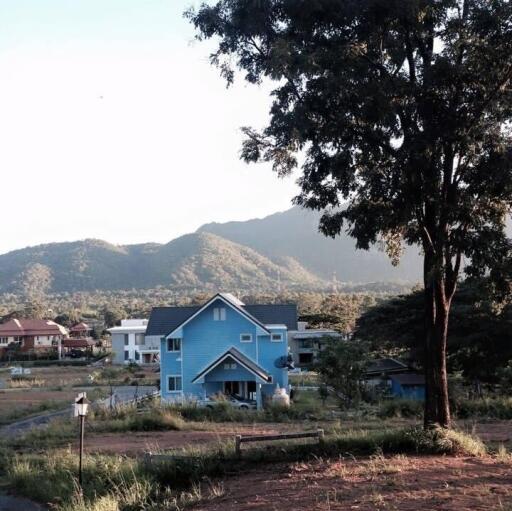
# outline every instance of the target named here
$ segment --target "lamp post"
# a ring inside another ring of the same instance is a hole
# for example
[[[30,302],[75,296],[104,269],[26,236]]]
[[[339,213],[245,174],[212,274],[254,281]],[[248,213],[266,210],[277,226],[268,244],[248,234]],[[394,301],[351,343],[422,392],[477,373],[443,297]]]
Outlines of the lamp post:
[[[75,413],[79,418],[80,430],[79,453],[79,482],[80,490],[82,487],[82,480],[83,482],[82,473],[83,447],[84,443],[84,424],[90,402],[86,397],[85,393],[81,393],[75,401]]]

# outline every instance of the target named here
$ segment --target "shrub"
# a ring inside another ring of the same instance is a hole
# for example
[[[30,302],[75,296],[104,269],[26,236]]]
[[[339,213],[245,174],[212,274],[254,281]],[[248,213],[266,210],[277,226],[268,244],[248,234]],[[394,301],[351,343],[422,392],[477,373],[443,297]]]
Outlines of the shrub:
[[[119,415],[113,415],[104,414],[101,419],[97,414],[95,420],[90,423],[90,427],[97,432],[147,431],[182,430],[185,426],[185,422],[181,416],[177,413],[169,410],[162,410],[154,408],[146,412],[138,413],[136,409],[123,410]]]
[[[459,418],[464,419],[474,417],[507,420],[512,420],[512,397],[497,397],[495,398],[489,398],[474,400],[459,400],[455,402],[453,407],[455,415]]]
[[[13,457],[7,469],[7,473],[11,484],[20,493],[41,502],[54,502],[71,503],[77,497],[77,483],[76,478],[78,463],[78,456],[64,451],[58,451],[53,453],[48,453],[38,456]],[[120,456],[86,456],[84,457],[83,472],[83,489],[84,499],[88,501],[107,495],[113,489],[119,486],[130,486],[136,482],[149,481],[148,475],[143,473],[134,461]]]
[[[422,401],[402,399],[395,399],[382,402],[377,413],[378,417],[383,418],[415,418],[422,417],[423,413],[424,405]]]

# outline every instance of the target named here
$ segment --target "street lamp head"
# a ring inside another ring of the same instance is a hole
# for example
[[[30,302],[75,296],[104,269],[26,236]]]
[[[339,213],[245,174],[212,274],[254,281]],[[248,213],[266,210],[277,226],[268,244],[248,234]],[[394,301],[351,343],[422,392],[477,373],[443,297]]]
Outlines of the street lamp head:
[[[86,416],[88,411],[88,409],[90,402],[86,397],[82,396],[78,399],[77,399],[75,403],[77,411],[78,416]]]

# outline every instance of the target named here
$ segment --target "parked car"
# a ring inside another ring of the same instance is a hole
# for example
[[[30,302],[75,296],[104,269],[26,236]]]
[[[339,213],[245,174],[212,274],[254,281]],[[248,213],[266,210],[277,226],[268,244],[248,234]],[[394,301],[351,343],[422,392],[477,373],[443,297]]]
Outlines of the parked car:
[[[86,356],[86,355],[85,351],[78,349],[71,349],[66,355],[67,357],[74,358],[81,358]]]
[[[223,402],[227,402],[232,407],[244,410],[255,409],[257,408],[257,404],[255,400],[245,399],[239,396],[235,395],[230,395],[226,397],[225,401],[215,400],[216,399],[207,398],[204,400],[198,401],[198,405],[201,406],[212,409],[218,404]]]

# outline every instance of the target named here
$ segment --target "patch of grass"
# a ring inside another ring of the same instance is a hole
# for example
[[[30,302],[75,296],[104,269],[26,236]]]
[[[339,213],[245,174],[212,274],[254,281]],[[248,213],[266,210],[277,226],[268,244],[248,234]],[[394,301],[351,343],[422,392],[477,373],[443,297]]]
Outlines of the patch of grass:
[[[116,432],[139,431],[157,431],[174,430],[178,431],[185,428],[185,422],[180,415],[168,410],[151,409],[150,411],[139,414],[135,413],[121,418],[117,417],[101,420],[93,420],[90,424],[90,428],[95,432]]]
[[[452,405],[454,414],[460,419],[473,418],[482,418],[506,420],[512,420],[512,397],[495,397],[493,398],[489,398],[474,400],[457,400]]]
[[[224,442],[215,447],[193,447],[180,452],[174,460],[156,464],[149,468],[155,478],[161,482],[171,481],[178,487],[186,486],[191,481],[197,481],[204,477],[217,477],[229,472],[245,470],[248,466],[261,463],[303,461],[321,457],[334,458],[341,456],[399,454],[445,454],[479,456],[485,454],[485,447],[480,440],[464,433],[440,428],[426,431],[421,428],[410,428],[406,429],[371,431],[363,430],[349,431],[332,434],[319,444],[295,444],[283,442],[269,446],[244,450],[241,460],[235,457],[233,446],[233,442]]]
[[[223,487],[210,483],[210,478],[244,470],[261,463],[303,461],[321,458],[336,458],[350,454],[373,455],[364,468],[375,474],[392,474],[398,471],[383,454],[403,453],[460,454],[480,455],[486,451],[479,440],[459,432],[439,429],[427,431],[416,429],[369,431],[362,430],[335,433],[326,438],[321,444],[309,445],[284,443],[268,447],[245,450],[241,459],[237,458],[232,441],[223,442],[213,447],[190,447],[178,453],[172,461],[156,462],[150,465],[123,456],[101,455],[86,455],[84,461],[84,477],[83,496],[77,489],[76,474],[78,461],[77,455],[65,450],[32,454],[9,456],[5,458],[9,483],[20,493],[35,500],[53,503],[57,511],[104,511],[159,510],[163,509],[176,511],[204,500],[222,495]]]
[[[163,407],[181,415],[185,420],[189,421],[200,422],[204,421],[220,423],[232,422],[241,423],[268,422],[289,422],[295,420],[303,420],[308,418],[314,411],[309,408],[296,406],[292,404],[289,408],[284,408],[280,406],[269,405],[263,410],[241,410],[233,407],[227,402],[219,401],[210,408],[199,406],[195,403],[171,404]]]
[[[392,399],[381,403],[377,411],[377,416],[381,418],[418,418],[422,417],[424,409],[424,404],[422,401],[402,399]]]
[[[39,502],[50,503],[52,509],[59,511],[115,511],[156,510],[178,511],[200,502],[221,496],[224,491],[222,485],[213,483],[208,480],[192,483],[187,490],[177,492],[172,489],[172,481],[167,481],[162,485],[136,461],[122,456],[85,456],[83,468],[83,487],[81,492],[77,479],[78,456],[64,450],[33,456],[13,456],[8,463],[7,475],[10,483],[17,492]]]
[[[288,375],[289,383],[294,386],[317,386],[320,384],[320,380],[318,374],[313,372],[306,372],[302,373],[292,373]]]
[[[512,453],[508,451],[504,444],[500,444],[497,450],[495,455],[497,460],[500,462],[504,463],[508,463],[512,462]]]
[[[4,425],[36,415],[46,411],[54,411],[63,408],[63,403],[51,400],[46,400],[32,405],[19,408],[15,408],[7,413],[0,415],[0,425]]]
[[[44,379],[33,377],[19,376],[21,377],[12,377],[8,382],[9,388],[16,389],[23,389],[38,388],[45,387],[46,383]]]

